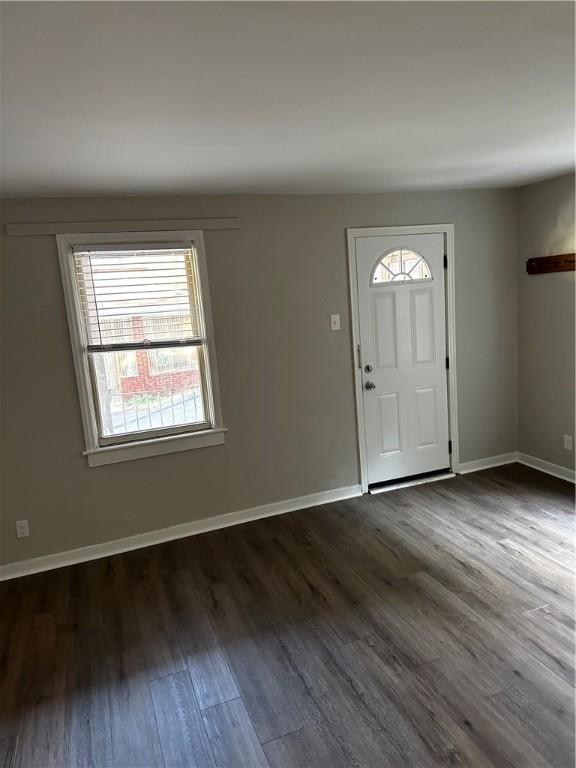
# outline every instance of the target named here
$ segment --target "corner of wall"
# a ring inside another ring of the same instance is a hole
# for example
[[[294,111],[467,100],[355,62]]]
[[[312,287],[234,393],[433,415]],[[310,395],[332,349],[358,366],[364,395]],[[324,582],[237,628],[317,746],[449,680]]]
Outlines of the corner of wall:
[[[528,258],[575,251],[575,174],[571,173],[515,189],[516,221],[517,281],[518,415],[517,451],[539,461],[570,470],[574,470],[574,454],[563,450],[561,434],[574,434],[574,273],[526,276],[525,263]]]

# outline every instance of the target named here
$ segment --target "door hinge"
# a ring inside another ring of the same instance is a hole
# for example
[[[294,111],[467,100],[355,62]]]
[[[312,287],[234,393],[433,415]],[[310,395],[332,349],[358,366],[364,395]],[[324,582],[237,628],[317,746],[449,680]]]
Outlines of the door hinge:
[[[359,369],[363,368],[362,367],[361,360],[361,348],[359,343],[357,346],[357,364]]]
[[[443,261],[444,269],[447,269],[448,267],[448,257],[446,253],[444,255]]]
[[[449,369],[450,367],[449,361],[449,357],[447,356],[445,359],[445,363],[446,369]]]
[[[452,442],[450,439],[448,442],[448,450],[449,454],[452,454]]]

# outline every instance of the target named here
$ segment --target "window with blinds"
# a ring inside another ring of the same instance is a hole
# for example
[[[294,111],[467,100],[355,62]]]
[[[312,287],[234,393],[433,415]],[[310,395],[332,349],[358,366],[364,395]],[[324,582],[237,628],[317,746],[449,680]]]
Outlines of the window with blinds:
[[[213,386],[210,375],[210,351],[197,247],[193,241],[160,243],[94,242],[95,235],[86,243],[68,243],[64,262],[68,272],[67,278],[74,297],[74,323],[81,361],[86,380],[84,399],[88,400],[96,431],[97,446],[104,446],[210,429],[215,426]]]

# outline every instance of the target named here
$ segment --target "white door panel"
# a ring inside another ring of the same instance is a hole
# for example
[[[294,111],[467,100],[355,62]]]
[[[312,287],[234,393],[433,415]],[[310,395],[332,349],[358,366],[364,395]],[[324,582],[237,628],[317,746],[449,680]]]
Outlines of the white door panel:
[[[379,455],[384,456],[400,452],[400,431],[399,408],[399,393],[395,392],[386,393],[377,396],[377,422]]]
[[[397,339],[395,294],[391,292],[381,293],[372,296],[372,312],[376,367],[381,368],[397,368]]]
[[[363,395],[368,483],[375,483],[442,469],[449,467],[445,320],[444,247],[442,234],[424,235],[369,235],[354,238],[355,245],[362,374]]]
[[[436,362],[435,345],[434,297],[432,288],[423,288],[415,290],[410,290],[410,323],[411,327],[412,359],[413,364],[428,364]]]
[[[416,399],[417,427],[417,448],[420,449],[437,446],[438,442],[438,431],[436,421],[437,408],[435,387],[421,387],[415,389]]]

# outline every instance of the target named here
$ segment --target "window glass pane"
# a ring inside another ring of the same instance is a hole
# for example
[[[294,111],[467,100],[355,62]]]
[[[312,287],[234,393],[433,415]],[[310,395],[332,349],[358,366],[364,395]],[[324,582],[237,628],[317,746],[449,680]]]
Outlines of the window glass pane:
[[[425,260],[417,253],[408,249],[398,249],[389,253],[383,257],[376,267],[372,279],[372,284],[391,282],[397,282],[415,280],[427,280],[431,279],[431,272]]]
[[[206,419],[203,398],[199,356],[201,352],[199,347],[169,348],[155,350],[142,350],[126,352],[111,351],[91,353],[92,369],[98,396],[98,402],[102,436],[107,437],[203,423]]]
[[[151,350],[149,358],[150,362],[150,369],[152,373],[157,374],[180,371],[186,371],[191,370],[194,363],[189,354],[189,348],[163,348],[159,349]]]
[[[134,351],[122,351],[117,354],[117,357],[119,369],[119,374],[123,377],[129,377],[136,376],[138,368],[137,365],[137,353]]]
[[[75,268],[82,319],[90,345],[199,338],[202,334],[201,321],[202,317],[195,252],[188,248],[115,251],[83,251],[79,248],[74,251]]]

